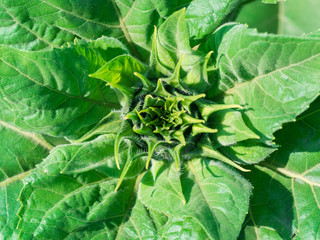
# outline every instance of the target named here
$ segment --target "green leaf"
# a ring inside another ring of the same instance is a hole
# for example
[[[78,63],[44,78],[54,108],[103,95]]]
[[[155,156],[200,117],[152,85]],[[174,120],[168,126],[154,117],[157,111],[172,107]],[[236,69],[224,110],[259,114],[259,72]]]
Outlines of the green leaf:
[[[131,196],[133,192],[135,182],[134,179],[124,181],[120,190],[114,193],[116,179],[107,178],[92,171],[85,173],[72,176],[64,175],[51,176],[41,172],[35,171],[27,178],[19,199],[22,203],[22,207],[19,212],[21,219],[18,227],[20,230],[20,238],[25,239],[43,239],[47,238],[62,239],[78,239],[79,235],[83,239],[92,239],[93,235],[96,237],[103,234],[105,238],[112,239],[116,236],[117,228],[121,223],[124,215],[128,212]]]
[[[211,33],[227,19],[229,14],[238,6],[240,0],[227,0],[223,1],[207,0],[198,0],[196,1],[192,1],[187,8],[186,13],[186,22],[188,26],[189,33],[191,38],[195,40],[198,40],[203,38]]]
[[[243,112],[243,119],[248,127],[253,131],[260,136],[263,141],[269,140],[273,140],[273,132],[279,129],[284,122],[294,121],[297,115],[307,109],[309,104],[318,96],[320,89],[319,79],[320,75],[319,67],[320,61],[320,41],[315,38],[297,38],[263,34],[259,34],[252,30],[248,29],[242,25],[230,25],[223,28],[210,38],[204,47],[218,52],[217,61],[221,78],[217,86],[220,90],[219,100],[227,104],[237,104],[246,106],[247,110]],[[239,117],[226,124],[229,127],[237,126],[241,120]],[[240,133],[241,129],[233,129]],[[244,132],[248,131],[243,127]],[[220,124],[224,125],[224,120]],[[217,134],[219,137],[219,130]]]
[[[157,229],[154,223],[154,220],[150,215],[148,211],[141,202],[137,199],[135,204],[131,211],[130,215],[124,224],[119,229],[116,239],[124,239],[122,240],[131,239],[156,239],[157,233]]]
[[[279,28],[278,33],[282,34],[293,35],[301,35],[312,32],[320,28],[320,14],[318,10],[320,7],[320,2],[317,0],[287,0],[289,1],[279,3]]]
[[[80,38],[88,40],[94,40],[102,36],[108,36],[118,38],[127,45],[132,53],[137,56],[141,55],[146,58],[151,47],[151,36],[153,32],[153,26],[158,24],[160,16],[155,13],[155,9],[152,3],[147,0],[136,0],[132,1],[118,0],[113,0],[109,1],[99,0],[94,1],[88,0],[77,1],[72,3],[58,0],[35,0],[31,2],[25,1],[18,4],[8,0],[3,0],[0,5],[0,26],[3,30],[0,34],[0,44],[27,50],[38,50],[50,47],[59,48],[66,43],[74,40],[74,38]]]
[[[169,17],[160,27],[158,32],[156,36],[156,41],[154,44],[155,49],[154,56],[151,57],[151,64],[156,64],[152,61],[156,61],[156,63],[161,65],[162,69],[162,74],[166,74],[169,76],[172,70],[175,69],[176,64],[181,57],[186,54],[191,54],[191,48],[189,42],[189,38],[187,26],[185,20],[185,9],[176,12]]]
[[[248,24],[249,28],[256,28],[260,32],[277,33],[279,26],[279,4],[265,4],[260,1],[250,1],[243,6],[242,6],[236,19],[235,20],[240,23],[244,24]]]
[[[249,221],[247,224],[245,232],[252,231],[254,226],[261,239],[264,233],[260,231],[266,228],[270,228],[279,235],[279,239],[289,239],[292,234],[298,234],[297,239],[318,239],[320,236],[319,230],[320,226],[319,213],[320,215],[320,165],[319,161],[320,155],[320,130],[319,126],[320,114],[319,110],[320,106],[320,97],[311,106],[309,110],[299,117],[295,123],[286,124],[284,128],[276,134],[277,143],[283,146],[275,153],[260,167],[256,167],[254,171],[247,175],[254,186],[253,197],[250,208],[251,212]]]
[[[58,136],[76,137],[86,132],[113,109],[120,108],[120,104],[116,93],[108,87],[106,87],[102,81],[93,79],[88,77],[89,74],[94,72],[100,67],[118,54],[127,52],[124,46],[117,40],[104,37],[96,41],[88,43],[84,41],[80,41],[69,47],[61,49],[56,49],[33,52],[22,51],[6,47],[0,47],[0,73],[1,91],[0,96],[2,100],[13,113],[14,117],[13,123],[26,130]]]
[[[128,178],[124,179],[118,191],[114,191],[121,173],[115,166],[113,147],[115,133],[101,136],[93,141],[79,144],[59,146],[54,149],[51,153],[25,180],[25,185],[19,199],[22,204],[19,214],[20,219],[19,226],[21,239],[42,239],[47,238],[64,239],[114,239],[125,227],[128,231],[132,228],[125,222],[136,218],[143,209],[139,205],[135,210],[131,210],[135,203],[135,196],[141,177],[133,177],[140,173],[145,164],[136,164],[132,171],[127,174]],[[124,160],[127,152],[126,148],[120,147],[120,153]],[[143,214],[139,217],[149,218]],[[122,167],[125,161],[120,161]],[[153,227],[151,223],[150,230]]]
[[[115,58],[108,62],[104,65],[96,72],[90,75],[90,77],[98,78],[102,80],[107,82],[112,88],[116,88],[120,91],[123,92],[126,97],[132,98],[134,94],[141,85],[141,81],[133,74],[136,72],[142,74],[146,72],[146,67],[140,62],[133,57],[127,55],[123,55]]]
[[[189,218],[175,217],[171,217],[163,228],[161,234],[160,239],[180,240],[197,239],[202,240],[209,239],[207,235],[200,225],[196,222]]]
[[[272,153],[278,149],[274,146],[269,146],[255,139],[249,139],[247,140],[238,142],[236,145],[219,148],[220,152],[221,151],[227,156],[235,161],[242,162],[249,164],[252,164],[260,162],[266,158]]]
[[[44,157],[48,154],[49,150],[51,150],[51,146],[36,135],[31,133],[24,132],[0,120],[0,239],[17,239],[18,232],[16,228],[18,222],[18,218],[16,215],[20,207],[20,203],[17,201],[20,191],[23,186],[22,179],[30,173],[30,170],[34,168],[36,164],[40,163]]]
[[[235,172],[226,167],[222,163],[213,161],[207,162],[200,160],[193,160],[186,163],[184,171],[180,177],[177,171],[174,175],[175,168],[174,164],[167,164],[163,163],[153,164],[151,171],[146,173],[141,182],[139,192],[139,199],[149,208],[163,213],[170,216],[181,217],[190,217],[199,224],[212,239],[233,239],[237,237],[240,231],[247,209],[251,187],[249,183]]]
[[[116,134],[108,134],[100,136],[94,140],[82,143],[72,144],[59,146],[55,148],[42,164],[38,166],[38,169],[50,175],[54,175],[65,174],[69,175],[76,174],[88,171],[94,171],[100,174],[115,178],[120,178],[121,171],[117,169],[114,155],[114,145]],[[133,177],[138,175],[144,167],[145,163],[138,159],[134,162],[134,167],[127,173],[126,177]],[[123,144],[122,144],[119,151],[120,157],[120,163],[121,169],[122,171],[127,160],[128,154],[127,147]],[[134,144],[133,147],[133,152],[136,156],[138,149]]]
[[[203,89],[209,86],[209,83],[207,77],[207,65],[210,58],[211,52],[203,54],[194,52],[191,48],[189,41],[189,36],[185,16],[185,7],[169,16],[164,23],[160,26],[159,31],[155,30],[153,46],[150,62],[151,72],[148,73],[152,77],[172,76],[178,78],[178,82],[180,81],[179,77],[181,78],[182,85],[191,91],[197,93],[202,93]]]
[[[299,36],[305,34],[315,31],[320,27],[320,14],[318,10],[320,6],[319,0],[290,0],[288,1],[279,1],[279,4],[264,4],[259,1],[252,1],[242,7],[236,19],[237,22],[248,24],[250,28],[257,28],[259,32],[265,32],[282,34]]]
[[[120,111],[113,111],[110,113],[105,117],[92,129],[80,138],[75,141],[72,142],[76,143],[83,142],[91,139],[97,136],[111,133],[116,134],[120,131],[123,124],[124,119],[123,113]]]

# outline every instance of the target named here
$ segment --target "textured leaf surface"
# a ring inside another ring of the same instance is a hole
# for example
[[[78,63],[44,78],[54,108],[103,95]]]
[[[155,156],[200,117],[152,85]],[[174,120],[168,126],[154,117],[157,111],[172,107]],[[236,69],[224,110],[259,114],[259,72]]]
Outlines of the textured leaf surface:
[[[192,218],[171,217],[163,228],[160,239],[181,240],[197,239],[202,240],[209,239],[207,235],[200,225],[196,222],[191,219]]]
[[[124,227],[128,232],[133,227],[125,226],[129,216],[139,218],[139,214],[145,218],[149,218],[146,210],[137,205],[131,215],[131,210],[135,203],[135,194],[137,190],[136,178],[125,179],[118,191],[114,191],[121,171],[116,168],[114,159],[113,146],[115,135],[109,134],[100,137],[90,142],[80,144],[60,146],[55,148],[42,164],[25,179],[25,185],[20,196],[22,207],[18,215],[22,218],[18,225],[21,232],[21,238],[26,239],[43,239],[47,238],[52,239],[94,239],[114,239]],[[126,175],[129,177],[139,174],[144,164],[139,168],[137,163],[133,170]],[[127,150],[120,148],[121,159],[125,159]],[[150,230],[148,234],[152,233],[153,226],[150,222]],[[141,226],[137,234],[145,227]]]
[[[48,153],[51,148],[52,147],[34,134],[24,132],[4,122],[0,121],[0,239],[17,239],[17,232],[16,227],[18,222],[18,218],[16,215],[21,204],[17,200],[21,189],[23,186],[21,179],[29,174],[30,170],[34,168],[36,164],[40,163],[42,160]]]
[[[96,41],[89,43],[81,41],[74,45],[67,48],[32,52],[27,52],[5,47],[0,47],[0,75],[1,91],[0,95],[6,105],[14,114],[14,118],[13,122],[24,129],[59,136],[76,136],[88,130],[90,126],[96,123],[113,109],[120,107],[116,93],[108,87],[101,81],[88,77],[89,74],[94,72],[106,62],[119,54],[127,52],[125,48],[118,40],[103,37]]]
[[[140,80],[133,74],[136,72],[142,74],[146,72],[146,67],[141,63],[133,57],[129,55],[123,55],[115,58],[108,62],[104,65],[96,72],[89,75],[92,77],[98,78],[102,80],[107,82],[111,87],[116,88],[123,92],[127,98],[132,98],[134,94],[137,90],[141,84]]]
[[[267,160],[263,165],[265,167],[258,167],[248,176],[254,186],[253,197],[250,208],[251,209],[250,220],[245,231],[246,239],[250,239],[250,231],[261,238],[270,232],[274,232],[274,235],[278,235],[277,239],[284,239],[289,238],[293,233],[297,234],[297,239],[319,239],[320,222],[319,218],[320,210],[320,138],[320,130],[319,125],[320,115],[319,113],[320,101],[319,97],[304,114],[298,118],[296,123],[292,123],[285,125],[284,129],[276,134],[278,144],[283,146]]]
[[[188,7],[186,11],[186,21],[188,26],[190,37],[194,39],[201,39],[214,31],[228,16],[237,6],[241,0],[222,0],[216,1],[218,0],[198,0],[196,1],[192,1]]]
[[[124,239],[122,240],[130,239],[134,239],[138,240],[145,239],[157,239],[157,229],[153,219],[149,212],[139,200],[137,199],[135,204],[128,218],[121,228],[120,228],[117,236],[116,239]]]
[[[251,187],[248,182],[236,173],[231,171],[222,164],[218,162],[213,162],[207,163],[200,160],[189,161],[184,172],[181,176],[172,172],[176,170],[172,163],[171,167],[162,163],[154,164],[151,171],[147,172],[142,180],[139,191],[139,197],[147,207],[166,214],[170,216],[183,217],[189,217],[198,222],[212,239],[233,239],[238,236],[242,222],[247,211],[248,203]]]
[[[150,41],[153,30],[153,26],[156,25],[159,18],[152,3],[147,0],[132,0],[128,1],[120,0],[112,0],[108,1],[100,0],[94,1],[88,0],[74,1],[70,2],[54,0],[15,1],[5,0],[0,3],[0,26],[3,30],[0,34],[0,44],[3,44],[21,49],[36,50],[52,47],[58,48],[67,42],[73,41],[75,37],[94,40],[102,36],[116,37],[128,45],[132,52],[137,55],[146,53],[146,49],[150,48]]]
[[[114,154],[114,145],[116,134],[110,134],[106,135],[103,135],[91,141],[83,143],[64,145],[56,147],[46,159],[38,168],[50,175],[54,175],[65,174],[70,175],[90,171],[94,171],[107,176],[115,178],[119,178],[121,171],[117,169]],[[127,147],[124,143],[119,149],[120,157],[120,165],[122,169],[129,156]],[[137,175],[145,165],[138,160],[136,162],[128,173],[126,177],[132,177]],[[133,154],[137,152],[137,147],[133,145]]]
[[[319,83],[320,72],[319,68],[320,62],[320,40],[312,38],[293,38],[273,35],[259,34],[252,30],[248,29],[242,25],[237,25],[233,27],[229,25],[221,29],[218,33],[208,40],[207,49],[210,46],[218,52],[217,62],[221,79],[218,86],[221,91],[222,101],[228,104],[238,104],[246,106],[247,110],[243,114],[243,119],[250,128],[263,139],[273,139],[273,132],[281,128],[282,123],[294,120],[298,114],[304,111],[320,92],[320,81]],[[234,118],[233,123],[228,123],[231,127],[239,125],[240,118]],[[234,129],[238,133],[242,129]]]

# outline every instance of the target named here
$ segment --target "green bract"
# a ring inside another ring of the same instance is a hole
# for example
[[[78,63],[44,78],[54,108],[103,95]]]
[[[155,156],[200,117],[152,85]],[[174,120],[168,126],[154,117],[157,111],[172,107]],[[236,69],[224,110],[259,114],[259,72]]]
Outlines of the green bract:
[[[162,0],[72,0],[68,1],[52,0],[0,0],[0,239],[70,240],[185,239],[205,240],[268,239],[320,239],[320,110],[320,49],[319,18],[304,20],[302,8],[314,16],[317,0],[279,2],[275,0],[252,1],[240,0]],[[299,6],[299,15],[294,9],[294,5]],[[298,36],[303,32],[309,35]]]

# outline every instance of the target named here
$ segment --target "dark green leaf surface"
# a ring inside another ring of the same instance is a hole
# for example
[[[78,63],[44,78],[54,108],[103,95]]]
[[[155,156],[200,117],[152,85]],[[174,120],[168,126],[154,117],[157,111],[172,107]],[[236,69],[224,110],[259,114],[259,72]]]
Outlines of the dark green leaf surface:
[[[125,180],[122,185],[121,191],[113,192],[116,185],[116,179],[107,178],[94,172],[89,172],[73,176],[64,175],[50,176],[37,171],[27,178],[25,187],[24,187],[20,196],[22,207],[19,212],[19,216],[23,217],[19,223],[20,235],[21,239],[78,239],[79,235],[83,239],[92,239],[93,236],[102,235],[107,239],[114,239],[117,233],[117,228],[121,223],[124,216],[127,212],[128,206],[134,186],[134,179],[130,181]]]
[[[137,0],[133,1],[115,0],[106,1],[102,0],[91,1],[91,0],[74,1],[70,2],[54,0],[15,1],[5,0],[0,2],[0,26],[3,30],[0,34],[0,43],[9,46],[21,49],[32,50],[37,50],[49,47],[60,48],[64,43],[72,41],[76,37],[89,40],[93,40],[103,36],[115,37],[121,40],[128,45],[132,52],[138,54],[138,52],[145,54],[146,49],[150,48],[151,38],[153,31],[153,26],[157,24],[159,17],[156,13],[152,3],[147,0]]]
[[[147,172],[142,180],[139,191],[139,197],[144,204],[149,208],[166,214],[170,216],[183,217],[189,217],[198,222],[201,226],[212,239],[233,239],[237,237],[240,231],[241,225],[247,210],[251,187],[247,181],[241,177],[235,172],[230,170],[219,162],[212,162],[207,163],[202,160],[195,160],[188,162],[185,171],[181,176],[175,169],[174,164],[169,165],[153,162],[152,171]]]
[[[221,79],[220,80],[217,87],[221,90],[221,98],[223,95],[223,102],[229,104],[238,104],[243,105],[248,109],[243,113],[244,120],[249,127],[264,140],[267,139],[273,139],[273,132],[281,128],[282,123],[294,120],[298,114],[304,111],[313,100],[318,96],[320,89],[320,85],[319,81],[320,75],[320,43],[319,39],[293,38],[273,35],[259,34],[252,30],[248,29],[242,25],[234,26],[226,26],[208,40],[207,44],[205,49],[215,49],[218,53],[217,62]],[[241,118],[235,118],[231,121],[228,117],[226,125],[234,129],[239,135],[242,129],[236,128],[242,120]],[[243,132],[248,132],[243,127]],[[224,126],[224,120],[220,123]]]
[[[0,47],[0,87],[1,91],[0,95],[7,107],[13,112],[14,116],[13,122],[17,125],[24,129],[52,135],[73,137],[83,133],[100,120],[113,109],[121,107],[120,106],[116,93],[108,87],[101,81],[88,77],[89,74],[94,72],[106,62],[119,54],[127,52],[125,47],[117,40],[104,37],[96,41],[88,43],[81,41],[69,47],[61,49],[55,49],[33,52],[27,52],[6,47]]]
[[[320,98],[318,98],[304,114],[298,118],[296,123],[292,123],[285,125],[284,129],[276,134],[277,143],[283,146],[267,160],[262,166],[255,169],[249,177],[254,186],[253,197],[251,204],[250,222],[248,223],[245,231],[246,239],[255,239],[250,236],[255,232],[258,237],[262,238],[272,232],[279,237],[273,239],[287,239],[294,233],[298,234],[296,239],[319,239],[320,219],[319,221],[320,207],[320,181],[319,177],[320,165],[320,130],[319,126],[320,116]]]
[[[0,121],[0,239],[17,239],[17,233],[16,226],[18,222],[17,212],[20,207],[20,203],[17,200],[23,184],[21,179],[29,174],[30,170],[34,168],[36,164],[40,163],[42,160],[48,153],[51,148],[51,146],[36,135],[31,133],[24,132],[4,122]]]

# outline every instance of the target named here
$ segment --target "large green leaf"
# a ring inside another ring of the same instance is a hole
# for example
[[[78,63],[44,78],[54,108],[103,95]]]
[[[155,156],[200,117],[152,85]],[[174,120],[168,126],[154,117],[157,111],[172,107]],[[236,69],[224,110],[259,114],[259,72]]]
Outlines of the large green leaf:
[[[247,210],[251,187],[249,183],[235,172],[226,167],[219,162],[212,161],[208,162],[197,159],[188,162],[183,171],[182,175],[176,171],[174,164],[168,164],[160,162],[153,162],[152,170],[146,173],[141,182],[139,192],[139,199],[149,208],[167,214],[165,215],[180,217],[190,217],[199,224],[212,239],[235,239],[238,235]]]
[[[18,226],[21,231],[20,236],[23,239],[80,239],[92,239],[93,236],[101,235],[106,239],[112,239],[116,236],[117,228],[121,223],[124,216],[128,211],[134,188],[134,179],[124,181],[121,188],[118,192],[113,192],[118,180],[109,178],[92,171],[72,176],[62,174],[55,176],[47,175],[36,170],[27,178],[19,199],[22,203],[22,207],[19,212],[21,219]]]
[[[83,143],[58,146],[51,153],[24,181],[25,185],[20,196],[22,207],[19,212],[20,219],[19,226],[22,239],[112,239],[127,234],[133,228],[128,221],[136,223],[137,219],[142,218],[148,219],[149,213],[134,199],[140,179],[136,177],[141,171],[145,164],[136,163],[128,173],[126,178],[116,193],[115,188],[121,173],[116,167],[114,159],[114,144],[115,134],[101,136],[92,141]],[[142,224],[136,234],[145,231],[146,237],[156,230],[152,223]],[[122,168],[127,157],[128,150],[123,146],[120,150],[120,165]],[[132,154],[136,154],[134,147]],[[149,226],[149,233],[145,228]]]
[[[278,33],[283,34],[296,35],[300,35],[312,32],[320,28],[320,14],[319,10],[320,6],[320,2],[317,0],[289,0],[285,2],[280,2],[279,11],[279,28]]]
[[[116,92],[105,86],[104,82],[89,77],[88,75],[94,72],[105,63],[116,56],[127,52],[124,46],[118,41],[114,39],[104,37],[89,43],[83,41],[79,41],[74,45],[61,49],[55,49],[32,52],[28,52],[5,47],[0,47],[0,87],[1,91],[0,95],[4,104],[13,112],[14,116],[13,122],[24,129],[47,134],[59,136],[67,136],[72,137],[80,135],[89,130],[91,126],[99,121],[113,109],[120,108],[120,104]]]
[[[274,239],[289,239],[292,234],[297,235],[297,239],[320,239],[320,218],[319,220],[320,208],[320,131],[319,125],[320,117],[320,98],[318,98],[302,116],[298,117],[297,122],[288,124],[280,131],[276,135],[277,143],[283,146],[276,152],[260,167],[255,167],[254,171],[247,175],[254,186],[253,196],[250,207],[251,211],[246,228],[244,233],[247,239],[257,239],[252,236],[262,237],[270,232],[274,232]]]
[[[0,121],[0,239],[17,239],[17,232],[16,228],[18,221],[17,212],[20,207],[20,203],[17,201],[20,191],[23,186],[22,179],[30,173],[30,170],[34,168],[36,164],[40,163],[42,160],[48,153],[51,148],[51,146],[38,136],[31,133],[24,132],[4,122]]]
[[[49,47],[60,48],[64,43],[72,41],[76,37],[84,39],[96,39],[104,35],[118,38],[128,45],[132,53],[136,55],[142,54],[145,55],[150,46],[150,39],[153,32],[153,26],[157,24],[159,17],[152,3],[148,0],[132,0],[128,1],[120,0],[97,0],[93,1],[89,0],[74,1],[70,2],[54,0],[15,1],[5,0],[0,2],[0,26],[2,30],[0,34],[0,44],[4,44],[13,47],[29,50],[37,50]]]
[[[244,120],[248,127],[254,131],[264,141],[273,139],[273,132],[279,129],[284,122],[294,121],[297,115],[307,109],[309,104],[318,96],[320,89],[320,85],[319,81],[320,75],[320,41],[316,38],[297,38],[273,35],[259,34],[252,30],[248,29],[242,25],[229,25],[224,27],[209,39],[204,47],[205,50],[211,49],[217,51],[217,64],[219,68],[220,79],[216,88],[220,89],[220,94],[216,99],[228,104],[239,104],[246,107],[246,111],[243,112],[243,118],[226,119],[221,121],[220,126],[227,125],[230,129],[234,126],[239,126],[240,122]],[[237,134],[242,134],[241,129],[238,127],[233,130]],[[233,142],[234,136],[230,136],[230,142]],[[242,131],[247,133],[247,129],[243,128]],[[217,114],[224,114],[222,111]],[[219,136],[219,130],[217,134]]]
[[[297,35],[297,36],[312,32],[320,28],[320,14],[318,10],[320,6],[320,2],[317,0],[289,0],[287,1],[281,1],[277,4],[264,4],[259,1],[252,1],[242,7],[236,20],[237,22],[246,23],[252,28],[257,28],[261,32],[267,32],[290,35]]]
[[[211,33],[227,19],[229,14],[238,6],[240,0],[226,0],[222,1],[210,0],[198,0],[196,1],[192,1],[187,8],[186,13],[186,20],[190,36],[192,38],[195,40],[203,38]]]

